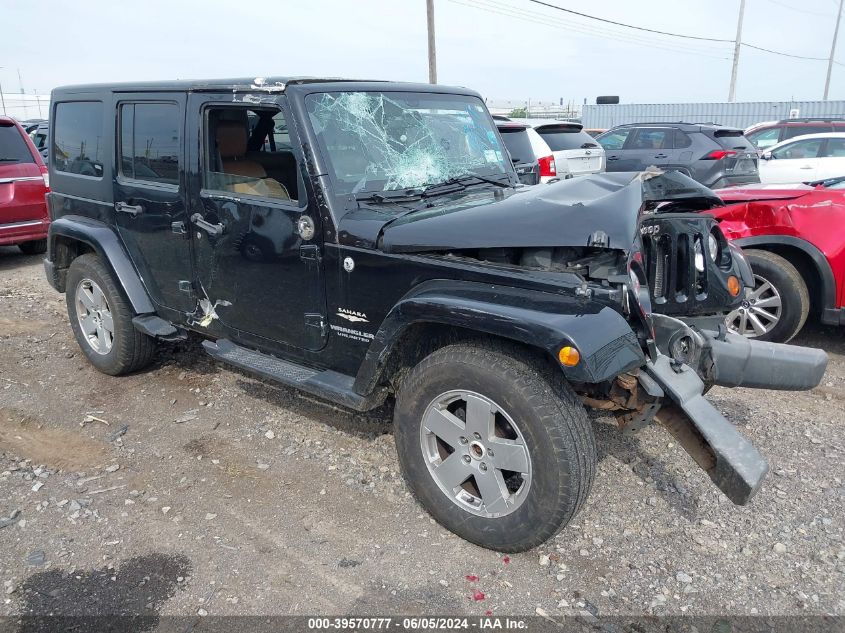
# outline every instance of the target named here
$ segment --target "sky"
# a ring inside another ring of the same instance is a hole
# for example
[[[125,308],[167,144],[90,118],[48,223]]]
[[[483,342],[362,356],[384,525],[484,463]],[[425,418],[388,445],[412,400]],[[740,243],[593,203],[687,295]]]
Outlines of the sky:
[[[90,82],[299,75],[422,81],[428,80],[425,0],[147,0],[143,3],[102,0],[47,1],[36,9],[30,0],[3,0],[0,50],[0,83],[6,93],[19,91],[18,69],[26,92],[44,93],[59,85]],[[727,101],[734,45],[661,36],[580,18],[524,0],[435,0],[438,83],[471,87],[492,100],[594,102],[597,95],[618,95],[624,103],[718,102]],[[546,0],[552,4],[599,17],[651,29],[728,40],[735,38],[740,0],[602,0],[598,2]],[[792,54],[828,58],[839,0],[746,0],[743,42]],[[793,59],[743,47],[740,54],[737,88],[737,101],[822,99],[827,62]],[[829,99],[845,99],[845,65],[834,65]],[[836,59],[845,61],[845,23]]]

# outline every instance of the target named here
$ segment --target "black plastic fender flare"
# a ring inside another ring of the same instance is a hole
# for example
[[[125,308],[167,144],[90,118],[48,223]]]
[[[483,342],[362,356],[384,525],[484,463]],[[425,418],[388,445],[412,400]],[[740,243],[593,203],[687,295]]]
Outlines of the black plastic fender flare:
[[[57,291],[65,291],[58,284],[57,276],[49,273],[55,266],[56,240],[59,236],[84,243],[91,247],[111,269],[136,314],[142,315],[156,312],[155,308],[141,278],[132,263],[117,233],[105,223],[82,216],[67,215],[51,222],[48,234],[48,251],[44,266],[48,268],[48,280]]]
[[[599,302],[560,294],[459,280],[429,280],[418,285],[397,302],[383,321],[370,346],[356,378],[354,388],[357,393],[368,393],[374,388],[390,354],[407,328],[417,323],[431,323],[457,327],[511,340],[545,350],[556,360],[561,346],[572,345],[578,349],[582,360],[574,367],[561,367],[568,379],[574,382],[599,383],[643,364],[645,357],[635,333],[622,315],[611,307]]]

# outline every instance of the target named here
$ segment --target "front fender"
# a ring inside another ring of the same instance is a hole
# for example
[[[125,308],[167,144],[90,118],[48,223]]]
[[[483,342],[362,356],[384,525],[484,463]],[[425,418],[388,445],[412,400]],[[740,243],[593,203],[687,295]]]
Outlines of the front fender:
[[[64,275],[59,272],[68,266],[70,262],[57,261],[57,243],[59,237],[81,242],[93,249],[111,270],[123,290],[135,313],[140,315],[156,312],[153,304],[139,275],[133,265],[117,233],[105,223],[82,216],[66,215],[51,222],[48,234],[48,252],[44,261],[49,283],[58,291],[64,291]]]
[[[607,305],[597,302],[559,294],[472,282],[448,280],[431,280],[416,286],[395,305],[383,321],[369,349],[356,378],[355,390],[365,394],[373,388],[391,352],[407,328],[416,323],[435,323],[509,339],[544,350],[557,359],[559,348],[568,345],[577,347],[582,359],[575,367],[561,367],[568,379],[574,382],[595,383],[604,381],[643,364],[645,359],[636,335],[622,315]]]

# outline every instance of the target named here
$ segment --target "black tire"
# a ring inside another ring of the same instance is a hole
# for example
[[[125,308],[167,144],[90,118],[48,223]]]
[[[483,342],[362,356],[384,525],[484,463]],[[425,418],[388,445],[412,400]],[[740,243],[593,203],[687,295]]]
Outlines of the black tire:
[[[67,274],[66,301],[70,324],[79,346],[89,362],[102,372],[114,376],[127,374],[145,367],[151,362],[156,350],[156,339],[135,330],[131,321],[135,315],[113,278],[111,273],[96,254],[85,254],[73,260]],[[113,337],[110,351],[102,354],[95,351],[82,330],[77,313],[76,296],[77,287],[85,280],[90,280],[96,283],[107,300],[113,323]]]
[[[19,250],[26,255],[33,255],[46,253],[47,247],[47,239],[41,239],[39,240],[35,240],[24,242],[18,245]]]
[[[462,538],[486,548],[508,552],[524,551],[544,543],[569,523],[581,508],[591,489],[596,467],[596,449],[591,423],[581,402],[560,372],[531,359],[519,348],[503,345],[466,343],[441,348],[427,357],[411,370],[397,396],[394,415],[395,437],[400,464],[409,485],[419,501],[439,523]],[[474,392],[491,399],[512,417],[519,429],[531,464],[530,485],[521,504],[508,514],[495,518],[477,515],[463,508],[440,488],[430,471],[421,443],[423,416],[429,405],[442,394],[456,389]]]
[[[762,334],[752,337],[759,340],[784,343],[789,341],[801,330],[809,314],[810,300],[807,285],[795,267],[782,256],[763,250],[750,249],[745,251],[755,277],[755,290],[759,289],[765,281],[772,285],[780,297],[781,305],[780,316],[775,325]],[[755,305],[750,304],[744,308],[754,313]],[[770,324],[767,320],[763,319],[764,325]],[[736,326],[737,321],[730,318]],[[770,314],[771,309],[766,308]]]

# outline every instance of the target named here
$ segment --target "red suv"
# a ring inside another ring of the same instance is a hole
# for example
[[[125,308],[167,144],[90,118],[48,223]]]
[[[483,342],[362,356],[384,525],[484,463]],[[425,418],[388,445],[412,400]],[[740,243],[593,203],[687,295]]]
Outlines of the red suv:
[[[782,141],[798,136],[810,134],[833,132],[845,132],[845,119],[839,118],[805,118],[801,119],[791,119],[759,123],[745,130],[744,135],[758,150],[763,151]]]
[[[0,116],[0,245],[17,245],[26,255],[46,252],[46,240],[49,223],[45,194],[49,191],[47,170],[36,148],[21,126],[12,118]]]
[[[785,343],[800,331],[810,312],[819,314],[823,323],[845,325],[845,177],[807,185],[791,185],[784,189],[774,185],[753,185],[727,188],[715,191],[727,206],[706,211],[718,219],[726,237],[743,248],[753,269],[756,285],[741,305],[727,317],[728,325],[743,335]]]

